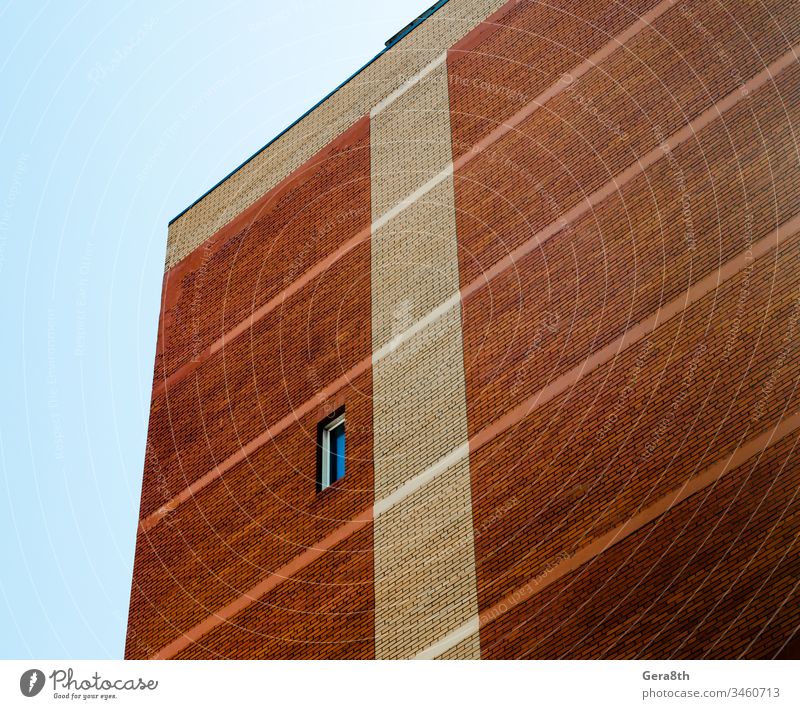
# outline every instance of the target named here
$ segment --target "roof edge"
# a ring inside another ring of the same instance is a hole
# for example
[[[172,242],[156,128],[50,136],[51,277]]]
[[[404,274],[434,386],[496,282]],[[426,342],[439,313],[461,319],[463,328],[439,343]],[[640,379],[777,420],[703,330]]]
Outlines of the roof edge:
[[[361,73],[384,54],[393,48],[415,29],[447,3],[450,0],[439,0],[408,25],[394,35],[386,42],[386,46],[367,62],[286,127],[260,148],[222,178],[168,222],[168,226],[170,226],[236,173],[267,149],[280,138]]]

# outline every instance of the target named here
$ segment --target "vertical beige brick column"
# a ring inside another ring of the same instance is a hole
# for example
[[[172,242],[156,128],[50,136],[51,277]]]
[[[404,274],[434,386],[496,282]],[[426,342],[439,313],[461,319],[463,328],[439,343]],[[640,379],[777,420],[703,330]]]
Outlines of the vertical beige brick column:
[[[373,110],[371,119],[372,193],[372,299],[375,483],[377,504],[467,441],[464,367],[460,307],[452,307],[416,333],[399,338],[435,308],[458,293],[459,281],[452,172],[452,159],[446,63],[443,56],[433,60],[416,83]],[[376,516],[374,531],[375,549],[376,656],[380,658],[411,658],[478,615],[468,455],[457,462]],[[476,632],[448,653],[448,657],[479,658],[480,650]],[[413,193],[438,176],[438,184],[418,198]]]

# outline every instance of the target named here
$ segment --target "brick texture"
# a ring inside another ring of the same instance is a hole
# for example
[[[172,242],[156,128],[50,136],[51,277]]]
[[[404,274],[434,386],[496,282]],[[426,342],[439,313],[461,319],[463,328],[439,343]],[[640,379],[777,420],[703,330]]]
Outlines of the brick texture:
[[[745,271],[657,330],[650,338],[620,354],[615,361],[592,372],[561,397],[534,411],[523,423],[472,455],[476,549],[481,609],[545,571],[561,557],[606,532],[760,430],[797,403],[791,397],[797,382],[797,345],[800,320],[799,237],[794,237],[780,252],[767,254]],[[737,300],[746,292],[748,304],[745,314],[737,315]],[[734,335],[735,347],[727,347]]]
[[[763,259],[605,366],[471,456],[476,555],[480,609],[487,608],[606,531],[769,424],[789,405],[797,377],[797,239]],[[800,210],[799,175],[793,130],[800,91],[800,73],[794,65],[575,222],[565,228],[464,301],[464,342],[470,436],[589,356]],[[723,19],[709,6],[690,4],[672,8],[627,45],[631,51],[616,53],[455,173],[455,188],[462,285],[466,285],[585,196],[762,68],[798,38],[780,32],[796,25],[796,7],[741,5]],[[524,90],[508,39],[551,8],[524,8],[514,10],[518,29],[484,34],[477,51],[451,50],[449,57],[454,152],[462,152],[519,109],[503,86]],[[480,631],[483,657],[518,657],[534,638],[525,625],[529,603],[510,615],[520,629],[501,649],[489,650],[495,630]],[[556,82],[565,70],[552,49],[536,68],[553,66],[546,78]],[[731,657],[738,651],[732,642],[719,641],[710,656]],[[592,656],[593,645],[583,654],[562,649],[564,656]],[[779,18],[773,25],[760,15],[770,10]],[[537,95],[543,87],[535,82],[524,95]],[[617,630],[636,620],[619,618]],[[491,74],[496,91],[485,88]]]
[[[215,234],[165,275],[162,312],[155,372],[155,385],[190,360],[199,359],[211,344],[265,303],[279,294],[287,285],[312,268],[349,238],[370,224],[369,120],[364,115],[356,124]]]
[[[126,657],[147,657],[276,570],[373,502],[372,443],[372,377],[369,369],[324,401],[317,392],[370,356],[370,243],[366,240],[243,333],[153,399],[140,515],[148,515],[287,415],[290,423],[275,437],[183,504],[153,528],[138,534]],[[166,290],[161,333],[165,338],[164,357],[156,363],[173,371],[192,357],[187,347],[203,347],[309,267],[370,222],[369,123],[365,118],[322,155],[175,269],[166,279],[176,290]],[[248,636],[248,642],[207,639],[207,643],[187,650],[187,655],[208,657],[265,652],[277,656],[315,656],[323,652],[372,658],[372,527],[328,553],[312,567],[332,580],[313,586],[295,579],[261,599],[261,606],[283,609],[269,630],[248,615],[230,621]],[[316,426],[328,411],[344,405],[347,413],[347,475],[323,494],[316,493]],[[318,608],[317,628],[328,644],[298,642],[288,627],[309,620],[308,607]],[[311,400],[311,413],[293,418],[293,410]],[[192,308],[201,322],[193,333],[187,314]],[[216,632],[225,638],[227,624]],[[308,591],[298,600],[298,587]]]
[[[523,0],[522,2],[508,3],[483,27],[479,27],[454,45],[449,52],[454,156],[462,155],[499,124],[506,120],[619,33],[632,24],[643,14],[658,4],[658,0],[636,0],[620,3],[604,0],[556,0],[546,3]]]
[[[370,252],[368,239],[349,253],[211,357],[200,363],[196,370],[172,384],[152,401],[141,511],[142,517],[152,512],[262,432],[293,411],[358,362],[371,355],[369,332],[370,291],[369,274]],[[209,294],[197,308],[198,318],[213,324],[203,327],[203,343],[223,333],[225,321],[237,323],[281,287],[287,277],[297,277],[297,263],[313,263],[370,222],[368,122],[364,121],[355,145],[327,163],[333,172],[326,174],[322,195],[306,209],[303,202],[290,199],[282,215],[290,221],[292,212],[302,212],[307,218],[296,217],[285,230],[265,207],[263,217],[247,220],[240,230],[218,238],[221,245],[214,258],[184,276],[182,290],[190,300],[193,289],[187,284],[202,278]],[[173,311],[183,307],[181,300],[162,316],[174,331],[187,330],[187,319],[174,320]],[[167,348],[171,358],[182,365],[191,357],[179,341]],[[230,305],[223,293],[231,290]]]
[[[326,554],[316,562],[235,617],[232,621],[211,632],[185,651],[177,655],[175,659],[372,659],[374,655],[373,585],[372,581],[373,547],[372,528],[355,535]]]
[[[794,66],[723,117],[641,175],[608,200],[559,233],[464,302],[464,330],[471,433],[481,429],[500,411],[512,407],[607,343],[736,254],[743,252],[762,236],[800,212],[800,176],[791,124],[800,118],[800,70]],[[489,222],[497,233],[507,234],[513,227],[497,209]],[[457,189],[459,216],[473,211]],[[459,237],[468,241],[473,231],[465,221]],[[766,136],[761,143],[753,143],[753,134]],[[491,180],[489,164],[484,175]]]
[[[797,549],[800,520],[800,458],[796,433],[764,452],[760,459],[730,472],[706,494],[697,494],[593,561],[535,596],[482,630],[483,658],[666,659],[710,659],[715,658],[772,659],[796,631],[800,561]]]
[[[262,578],[275,571],[373,503],[371,377],[369,373],[353,383],[352,389],[330,404],[345,404],[347,419],[347,472],[343,479],[321,493],[316,493],[316,424],[326,414],[323,405],[184,504],[154,528],[138,534],[126,657],[147,657],[227,603],[245,593]],[[372,605],[372,528],[357,537],[363,544],[350,541],[342,555],[335,550],[324,557],[315,568],[329,568],[330,582],[349,586],[332,595],[327,585],[293,584],[294,596],[299,586],[307,590],[295,607],[278,600],[274,604],[287,608],[285,617],[303,623],[306,604],[330,607],[320,633],[327,627],[329,642],[348,644],[347,651],[371,656],[373,620],[363,609]],[[263,605],[286,597],[286,588],[280,587],[261,601]],[[255,651],[258,628],[244,625],[253,631],[249,647]],[[346,626],[341,624],[341,613],[354,615]],[[341,561],[339,557],[353,559],[352,568]],[[231,653],[243,651],[234,645],[227,647]],[[296,653],[302,649],[291,643]]]
[[[777,0],[771,3],[739,3],[727,14],[719,13],[717,4],[689,3],[690,17],[681,12],[686,4],[677,4],[626,45],[532,115],[515,130],[472,161],[455,176],[462,282],[468,282],[608,180],[722,97],[740,87],[742,83],[790,48],[800,37],[800,7]],[[460,75],[474,81],[503,81],[504,56],[498,33],[490,35],[479,49],[493,60],[483,75],[472,63],[482,54],[451,52],[449,58],[454,151],[466,151],[493,126],[508,117],[509,111],[493,93],[458,81]],[[559,82],[577,60],[570,52],[524,95],[533,98],[546,86]],[[494,121],[477,131],[471,118],[465,125],[460,116],[490,115]],[[517,12],[535,18],[549,6],[521,3]],[[545,58],[561,46],[538,55]],[[537,68],[549,63],[536,59]],[[712,35],[708,39],[696,24]],[[707,163],[700,169],[712,174]]]

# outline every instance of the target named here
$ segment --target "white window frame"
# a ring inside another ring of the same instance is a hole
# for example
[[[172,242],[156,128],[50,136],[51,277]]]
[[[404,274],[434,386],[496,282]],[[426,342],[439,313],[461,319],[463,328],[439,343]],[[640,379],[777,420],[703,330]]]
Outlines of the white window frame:
[[[332,483],[330,479],[330,458],[331,454],[330,435],[334,429],[345,423],[345,415],[341,414],[323,427],[321,444],[322,450],[320,490],[328,488]]]

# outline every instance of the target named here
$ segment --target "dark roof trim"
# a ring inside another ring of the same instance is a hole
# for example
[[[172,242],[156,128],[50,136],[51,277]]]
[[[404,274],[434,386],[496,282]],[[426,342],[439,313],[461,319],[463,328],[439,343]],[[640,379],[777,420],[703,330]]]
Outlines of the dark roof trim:
[[[384,45],[388,48],[395,44],[399,41],[420,24],[439,9],[443,5],[448,1],[446,0],[441,0],[426,10],[413,21],[387,40]]]
[[[364,70],[448,2],[450,0],[440,0],[411,23],[387,40],[385,48],[381,51],[298,118],[261,148],[231,171],[178,214],[169,221],[169,226],[177,220],[233,175],[268,148],[281,137]]]

